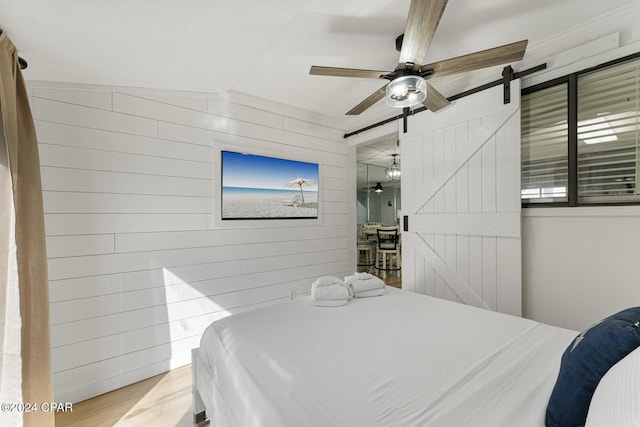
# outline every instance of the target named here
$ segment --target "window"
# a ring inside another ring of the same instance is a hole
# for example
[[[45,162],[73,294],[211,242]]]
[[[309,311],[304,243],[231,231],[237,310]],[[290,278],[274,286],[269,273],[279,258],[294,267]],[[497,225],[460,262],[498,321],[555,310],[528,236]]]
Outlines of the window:
[[[522,97],[521,108],[521,131],[522,148],[521,161],[522,187],[521,198],[533,203],[542,203],[558,201],[567,201],[568,173],[567,174],[568,157],[567,143],[568,139],[568,128],[567,124],[568,108],[567,87],[566,83],[537,91]]]
[[[640,201],[637,190],[638,116],[638,85],[640,66],[640,61],[634,61],[578,77],[578,86],[578,199],[579,203],[587,203]]]
[[[633,60],[627,58],[523,90],[521,114],[522,132],[522,185],[521,198],[524,206],[547,204],[567,206],[598,204],[640,203],[640,187],[638,183],[638,149],[640,105],[640,62],[638,53]]]

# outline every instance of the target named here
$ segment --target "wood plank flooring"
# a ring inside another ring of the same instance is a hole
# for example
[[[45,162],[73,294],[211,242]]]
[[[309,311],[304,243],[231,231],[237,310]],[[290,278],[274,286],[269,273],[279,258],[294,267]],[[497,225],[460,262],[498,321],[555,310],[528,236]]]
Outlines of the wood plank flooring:
[[[56,427],[105,427],[116,426],[120,427],[137,426],[172,427],[190,427],[194,426],[192,418],[191,371],[191,364],[154,377],[73,405],[73,412],[60,412],[56,414]],[[388,271],[378,270],[372,267],[359,267],[358,271],[367,271],[383,279],[387,285],[401,288],[401,270],[395,271]]]
[[[73,405],[73,412],[56,412],[56,427],[96,427],[121,426],[190,427],[194,425],[192,421],[191,364],[154,377]]]
[[[391,286],[398,288],[402,288],[401,270],[385,270],[377,269],[372,266],[358,266],[358,272],[367,272],[380,278],[384,281],[386,285]]]

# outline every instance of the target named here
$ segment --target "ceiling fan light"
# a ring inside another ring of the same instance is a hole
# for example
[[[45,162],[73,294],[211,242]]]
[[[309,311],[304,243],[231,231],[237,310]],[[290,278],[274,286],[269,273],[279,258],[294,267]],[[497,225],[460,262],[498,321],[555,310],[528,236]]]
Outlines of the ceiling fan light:
[[[407,86],[402,84],[395,84],[389,86],[388,94],[390,98],[397,99],[402,99],[407,97],[409,93],[408,90]]]
[[[377,182],[375,188],[374,186],[374,190],[376,193],[380,193],[383,192],[383,188],[380,182]]]
[[[411,107],[422,103],[426,98],[426,82],[424,78],[416,75],[406,75],[393,80],[386,86],[386,102],[389,106],[399,108]]]

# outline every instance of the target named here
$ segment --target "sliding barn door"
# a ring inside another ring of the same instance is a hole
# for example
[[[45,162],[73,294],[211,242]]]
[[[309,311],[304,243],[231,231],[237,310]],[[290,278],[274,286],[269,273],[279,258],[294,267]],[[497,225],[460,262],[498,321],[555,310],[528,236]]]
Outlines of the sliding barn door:
[[[402,215],[408,216],[408,230],[402,233],[403,288],[413,291],[510,314],[521,315],[520,140],[520,81],[513,81],[511,87],[511,103],[503,105],[503,87],[496,87],[462,99],[438,113],[426,112],[409,118],[409,132],[401,135],[402,183]]]

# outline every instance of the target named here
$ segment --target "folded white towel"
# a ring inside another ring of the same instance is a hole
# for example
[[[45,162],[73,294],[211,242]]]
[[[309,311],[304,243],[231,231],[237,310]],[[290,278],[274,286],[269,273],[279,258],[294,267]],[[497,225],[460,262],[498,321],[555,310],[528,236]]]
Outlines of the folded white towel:
[[[359,293],[354,293],[354,297],[356,298],[371,297],[379,296],[383,295],[385,290],[384,288],[379,288],[381,289],[376,289],[365,291],[357,292]]]
[[[345,305],[351,299],[352,295],[350,290],[345,284],[336,284],[329,286],[312,286],[311,299],[314,305],[319,306],[332,307]]]
[[[372,277],[368,279],[361,279],[353,281],[350,285],[354,293],[355,294],[360,292],[380,289],[384,288],[385,284],[383,280],[377,277]]]
[[[317,300],[323,299],[324,300],[340,300],[344,299],[349,300],[351,295],[350,290],[346,285],[342,284],[336,284],[331,286],[315,287],[312,286],[312,296]]]
[[[353,290],[341,280],[336,277],[330,276],[323,276],[312,282],[311,291],[312,301],[314,305],[323,306],[336,306],[345,305],[353,296]]]
[[[344,282],[347,284],[351,284],[353,281],[363,279],[368,279],[377,277],[369,273],[363,272],[357,272],[352,275],[348,276],[346,276]]]
[[[345,305],[348,303],[348,299],[341,300],[325,299],[327,300],[322,299],[316,300],[312,297],[312,301],[315,306],[326,307],[336,307]]]

